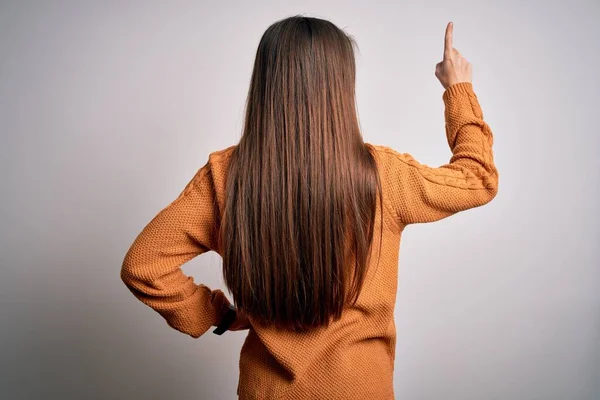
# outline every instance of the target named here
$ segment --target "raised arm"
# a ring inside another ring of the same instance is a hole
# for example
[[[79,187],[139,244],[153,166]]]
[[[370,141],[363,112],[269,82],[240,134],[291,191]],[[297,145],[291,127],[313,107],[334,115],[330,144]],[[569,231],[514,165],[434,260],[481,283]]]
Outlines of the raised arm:
[[[491,129],[483,120],[483,115],[471,83],[463,82],[454,84],[446,89],[443,95],[445,104],[446,134],[448,142],[453,154],[448,164],[435,168],[421,164],[408,153],[400,153],[388,147],[383,147],[384,159],[386,166],[388,184],[391,189],[389,195],[394,210],[399,223],[405,225],[413,223],[433,222],[449,216],[457,212],[484,205],[496,196],[498,189],[498,173],[494,163],[492,150],[493,138]]]
[[[445,106],[445,126],[447,141],[453,154],[448,164],[433,168],[419,163],[410,154],[400,153],[388,147],[384,148],[386,177],[391,188],[390,196],[393,208],[400,224],[422,223],[436,221],[458,212],[486,204],[496,196],[498,188],[498,173],[494,163],[492,147],[493,143],[493,135],[489,125],[483,120],[483,113],[471,82],[471,65],[452,45],[453,24],[449,23],[446,28],[443,61],[437,64],[435,74],[445,89],[442,96]]]

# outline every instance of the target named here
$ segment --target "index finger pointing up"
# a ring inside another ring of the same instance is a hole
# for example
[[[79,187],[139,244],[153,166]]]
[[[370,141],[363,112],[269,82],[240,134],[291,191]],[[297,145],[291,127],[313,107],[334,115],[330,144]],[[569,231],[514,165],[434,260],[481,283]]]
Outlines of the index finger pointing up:
[[[451,55],[451,51],[453,47],[452,41],[453,27],[453,23],[449,22],[446,28],[445,35],[444,56],[444,57],[448,57]]]

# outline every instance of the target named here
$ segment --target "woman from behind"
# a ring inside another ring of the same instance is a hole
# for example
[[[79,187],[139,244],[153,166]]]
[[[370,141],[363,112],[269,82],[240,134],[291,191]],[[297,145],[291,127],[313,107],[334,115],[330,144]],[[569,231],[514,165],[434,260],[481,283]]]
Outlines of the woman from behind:
[[[258,47],[248,94],[243,134],[238,144],[212,153],[178,197],[154,218],[137,237],[124,260],[121,276],[128,288],[140,300],[161,314],[170,326],[197,339],[215,325],[215,332],[249,330],[240,353],[238,391],[239,399],[393,399],[393,376],[396,336],[394,318],[399,245],[402,232],[408,224],[434,221],[487,203],[496,195],[498,178],[491,150],[493,138],[471,86],[471,66],[452,45],[452,23],[446,27],[444,56],[434,72],[445,89],[444,94],[447,141],[453,153],[450,163],[434,168],[422,165],[409,155],[385,146],[363,142],[356,111],[354,39],[327,20],[295,15],[272,24],[263,35]],[[182,273],[180,265],[211,249],[223,256],[223,278],[233,297],[234,306],[220,289],[212,290]]]

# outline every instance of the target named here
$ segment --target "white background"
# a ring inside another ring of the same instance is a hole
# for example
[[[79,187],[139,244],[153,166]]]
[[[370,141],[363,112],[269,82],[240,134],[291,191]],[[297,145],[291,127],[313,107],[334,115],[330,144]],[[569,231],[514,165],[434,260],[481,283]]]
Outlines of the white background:
[[[263,32],[272,22],[297,13],[329,19],[357,39],[357,105],[365,141],[407,152],[426,165],[442,165],[451,158],[444,134],[442,87],[434,76],[435,64],[441,60],[446,22],[454,21],[455,46],[473,65],[473,86],[495,138],[494,150],[500,177],[499,193],[492,203],[436,223],[407,227],[402,240],[396,310],[397,344],[394,385],[397,399],[408,400],[579,400],[600,398],[600,323],[599,176],[600,5],[595,1],[502,1],[337,2],[307,1],[298,6],[276,1],[228,2],[138,1],[40,1],[4,1],[0,5],[0,304],[0,387],[4,399],[236,399],[239,351],[246,332],[209,333],[195,340],[168,327],[160,315],[136,300],[119,278],[122,259],[137,234],[154,215],[178,195],[210,153],[236,143],[240,139],[244,104],[256,48]],[[183,270],[211,288],[223,288],[220,257],[211,251],[186,264]]]

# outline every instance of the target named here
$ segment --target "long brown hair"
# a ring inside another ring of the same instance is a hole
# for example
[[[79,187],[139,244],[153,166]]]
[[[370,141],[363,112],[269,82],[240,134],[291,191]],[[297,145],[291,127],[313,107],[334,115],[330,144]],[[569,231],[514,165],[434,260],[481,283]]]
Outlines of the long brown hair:
[[[231,154],[227,174],[226,198],[220,230],[223,253],[223,277],[237,308],[262,322],[293,330],[328,325],[330,317],[339,318],[347,301],[356,302],[362,288],[371,254],[378,193],[382,212],[381,184],[375,161],[362,137],[356,109],[354,39],[328,20],[297,15],[273,23],[264,33],[258,46],[247,99],[242,138]]]

